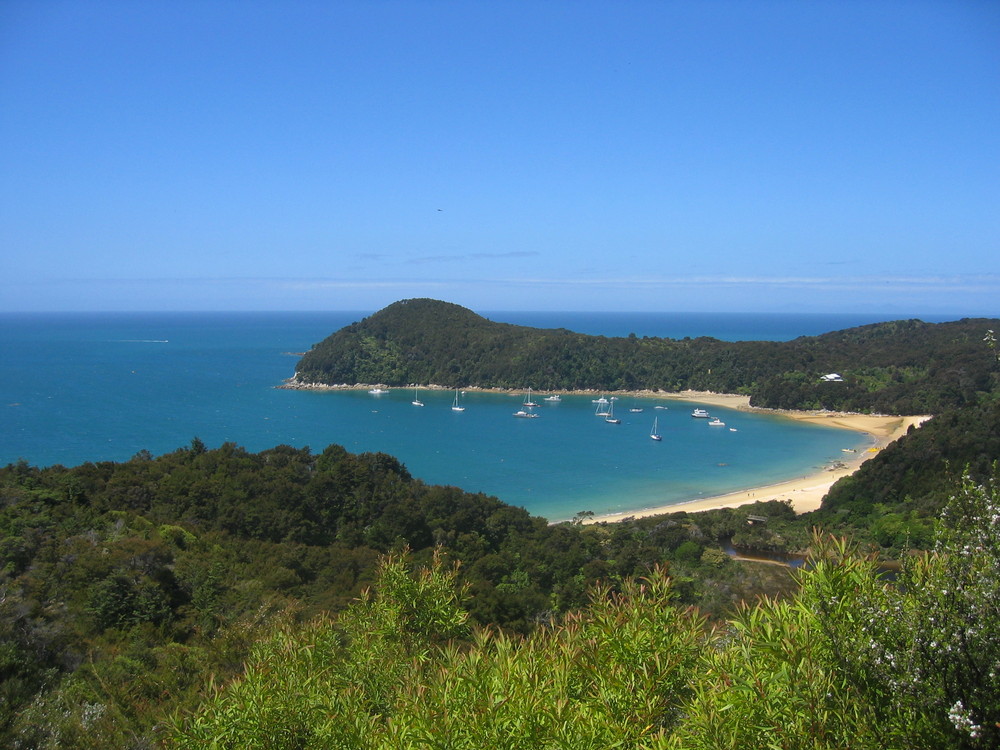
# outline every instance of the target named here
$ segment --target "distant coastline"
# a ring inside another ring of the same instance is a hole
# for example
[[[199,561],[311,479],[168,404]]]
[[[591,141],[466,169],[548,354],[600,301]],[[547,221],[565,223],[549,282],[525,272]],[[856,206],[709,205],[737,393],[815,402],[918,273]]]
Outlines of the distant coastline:
[[[809,411],[781,410],[750,406],[750,396],[690,390],[671,392],[655,390],[603,391],[586,389],[542,391],[537,393],[586,396],[597,395],[650,398],[701,403],[750,413],[771,414],[797,421],[843,429],[869,436],[870,444],[866,451],[845,452],[843,459],[835,465],[810,474],[763,486],[751,487],[702,499],[595,516],[584,522],[589,523],[616,522],[628,519],[680,512],[697,512],[774,500],[789,501],[797,514],[819,509],[823,498],[836,481],[852,474],[866,461],[907,432],[911,426],[918,426],[931,417],[927,415],[914,416],[872,415],[814,410]],[[337,391],[392,387],[385,384],[339,384],[299,383],[294,377],[275,387],[296,390]],[[524,390],[467,386],[462,391],[518,395]],[[416,386],[428,390],[453,390],[452,386],[430,385]],[[398,388],[414,388],[410,385]]]

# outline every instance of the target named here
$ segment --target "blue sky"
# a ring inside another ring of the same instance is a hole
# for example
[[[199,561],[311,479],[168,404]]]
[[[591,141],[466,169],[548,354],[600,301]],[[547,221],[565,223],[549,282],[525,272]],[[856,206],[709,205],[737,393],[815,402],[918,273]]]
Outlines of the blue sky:
[[[401,298],[431,296],[482,310],[857,311],[1000,316],[1000,3],[958,0],[661,2],[371,0],[364,2],[4,1],[0,16],[0,310],[374,310]]]

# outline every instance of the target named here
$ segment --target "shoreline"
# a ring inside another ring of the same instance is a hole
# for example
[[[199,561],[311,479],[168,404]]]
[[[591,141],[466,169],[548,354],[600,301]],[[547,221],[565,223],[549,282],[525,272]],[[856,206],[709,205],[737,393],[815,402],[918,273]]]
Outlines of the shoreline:
[[[538,391],[544,393],[587,396],[596,395],[629,396],[691,402],[751,413],[770,414],[793,420],[839,428],[867,435],[871,443],[867,449],[845,453],[842,461],[814,473],[767,485],[746,488],[728,493],[676,503],[594,516],[582,522],[586,524],[619,522],[623,520],[682,512],[699,512],[774,500],[789,501],[797,515],[818,509],[831,486],[842,477],[851,475],[865,462],[906,433],[911,426],[918,426],[931,417],[923,416],[869,415],[818,410],[808,411],[774,409],[751,406],[749,396],[702,391],[665,392],[657,390],[601,391],[593,389],[572,390]],[[375,387],[389,387],[382,384],[304,384],[289,380],[277,387],[296,390],[365,390]],[[524,390],[469,386],[462,391],[518,395]],[[449,387],[434,385],[417,386],[429,390],[454,390]]]
[[[612,523],[631,518],[642,518],[679,512],[697,512],[726,508],[733,508],[757,502],[777,501],[789,501],[796,514],[817,510],[828,491],[836,481],[855,472],[862,464],[876,455],[884,448],[907,433],[911,426],[920,426],[930,416],[885,416],[816,411],[801,411],[761,409],[747,406],[742,411],[778,414],[793,420],[820,424],[861,433],[870,436],[871,444],[866,450],[844,454],[844,459],[835,465],[807,475],[767,485],[747,488],[720,495],[633,511],[601,515],[586,519],[583,523]],[[736,409],[735,402],[744,397],[721,394],[706,394],[699,402]]]

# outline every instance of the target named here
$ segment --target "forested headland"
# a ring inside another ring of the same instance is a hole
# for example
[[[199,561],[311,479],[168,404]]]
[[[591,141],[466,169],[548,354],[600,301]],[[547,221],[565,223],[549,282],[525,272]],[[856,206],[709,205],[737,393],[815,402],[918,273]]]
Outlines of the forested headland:
[[[799,516],[781,502],[604,524],[550,524],[498,499],[419,481],[392,455],[278,446],[255,454],[231,443],[211,449],[199,440],[161,457],[142,452],[127,461],[40,468],[19,461],[0,470],[0,746],[22,748],[254,747],[653,748],[989,748],[1000,742],[1000,475],[1000,378],[989,331],[998,320],[933,325],[906,320],[787,343],[579,338],[579,360],[598,373],[685,351],[658,371],[687,374],[671,386],[750,393],[756,404],[770,397],[762,384],[800,381],[804,400],[844,388],[870,406],[891,413],[930,412],[936,414],[833,487],[819,511]],[[412,299],[336,333],[303,358],[297,376],[304,382],[616,388],[615,382],[525,380],[545,358],[536,352],[580,336],[494,324],[456,306]],[[796,572],[774,564],[734,561],[730,549],[807,554],[812,563]],[[900,586],[884,577],[884,561],[898,560]],[[827,372],[840,372],[845,383],[814,382]],[[657,389],[654,380],[619,386]]]
[[[713,338],[675,339],[631,336],[619,338],[587,335],[563,329],[539,329],[490,321],[459,305],[428,299],[399,301],[317,343],[299,360],[294,378],[297,383],[337,384],[436,385],[452,388],[473,386],[511,389],[624,391],[647,390],[673,392],[696,390],[749,395],[753,406],[786,409],[822,409],[857,413],[929,414],[977,403],[981,394],[997,388],[995,358],[982,339],[988,330],[1000,330],[1000,319],[968,319],[936,325],[913,320],[879,323],[786,342],[722,341]],[[829,382],[820,379],[831,372],[839,374],[843,381]]]

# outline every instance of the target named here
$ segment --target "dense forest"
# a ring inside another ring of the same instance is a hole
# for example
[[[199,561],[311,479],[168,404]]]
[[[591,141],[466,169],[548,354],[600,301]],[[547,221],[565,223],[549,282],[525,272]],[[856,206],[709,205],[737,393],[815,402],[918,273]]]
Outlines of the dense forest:
[[[207,700],[192,716],[177,716],[171,726],[171,742],[179,748],[449,748],[699,750],[785,749],[996,748],[1000,737],[1000,509],[992,488],[967,486],[950,504],[946,522],[936,536],[936,554],[910,559],[900,573],[900,586],[885,582],[874,564],[843,542],[817,537],[812,567],[797,574],[797,590],[785,600],[765,599],[742,609],[723,626],[709,629],[700,613],[675,602],[671,579],[659,568],[616,589],[595,586],[589,607],[518,638],[497,630],[468,628],[463,593],[454,573],[439,563],[411,574],[402,558],[384,560],[376,588],[339,617],[282,629],[256,646],[243,675]]]
[[[127,461],[40,468],[21,462],[0,468],[0,746],[15,748],[288,747],[425,748],[988,748],[1000,743],[1000,469],[1000,379],[987,320],[929,326],[916,320],[872,326],[784,343],[595,338],[491,323],[455,305],[412,299],[334,334],[302,359],[300,382],[482,384],[565,388],[661,387],[620,372],[630,362],[676,378],[669,386],[766,393],[768,383],[786,386],[754,399],[810,399],[838,392],[879,411],[933,411],[935,415],[835,485],[817,512],[797,516],[784,502],[587,525],[587,513],[556,526],[492,497],[419,482],[391,455],[281,446],[253,454],[232,443],[211,449],[200,441],[157,458],[144,451]],[[528,379],[557,343],[606,381],[561,382],[562,360],[553,361],[549,384]],[[804,554],[811,562],[796,572],[771,562]],[[900,586],[885,578],[885,560],[898,560]],[[736,561],[734,553],[769,554],[770,562]],[[841,372],[844,383],[818,383],[824,372]]]
[[[726,342],[711,338],[675,339],[630,336],[621,338],[585,335],[562,329],[546,330],[489,321],[458,305],[427,299],[400,300],[359,322],[343,328],[317,344],[300,359],[294,379],[299,383],[469,386],[545,390],[657,390],[673,392],[689,389],[750,395],[752,405],[771,408],[808,409],[896,414],[936,414],[945,410],[977,403],[979,394],[997,389],[995,359],[983,342],[987,330],[1000,330],[1000,319],[969,319],[936,325],[912,320],[881,323],[784,342]],[[832,372],[842,376],[842,381],[828,383],[820,378]]]
[[[459,564],[454,581],[463,590],[461,643],[477,632],[502,633],[513,644],[594,615],[587,602],[633,592],[635,579],[669,570],[668,599],[685,626],[704,637],[761,596],[793,596],[799,586],[784,566],[734,561],[725,549],[816,552],[815,528],[825,524],[858,538],[863,549],[894,557],[901,549],[933,545],[937,508],[914,509],[908,501],[856,504],[846,516],[835,508],[797,517],[787,504],[773,502],[693,514],[679,513],[612,524],[548,523],[496,499],[414,480],[396,460],[383,454],[352,454],[335,445],[319,453],[282,446],[255,454],[229,444],[210,450],[196,439],[188,447],[157,458],[142,452],[127,462],[36,468],[22,462],[0,469],[0,745],[12,747],[151,747],[162,741],[169,718],[190,716],[221,687],[262,666],[260,649],[276,648],[274,638],[316,638],[339,612],[355,610],[363,589],[379,579],[379,561],[407,550],[413,564]],[[967,481],[954,477],[938,484],[954,497]],[[748,524],[749,515],[766,515],[767,524]]]
[[[190,446],[156,458],[142,452],[129,461],[37,468],[21,462],[0,470],[0,747],[130,747],[152,742],[168,711],[196,702],[210,674],[221,683],[240,673],[253,641],[283,622],[341,610],[373,581],[379,555],[408,548],[416,561],[428,562],[434,550],[461,564],[460,579],[471,595],[467,607],[473,623],[523,634],[587,603],[587,589],[601,580],[620,583],[662,564],[673,565],[678,600],[721,618],[742,600],[791,588],[781,568],[734,564],[721,549],[722,541],[745,524],[746,509],[693,524],[684,519],[602,526],[554,525],[493,498],[414,480],[397,460],[384,454],[352,454],[335,445],[319,453],[282,446],[254,454],[229,443],[211,450],[195,439]],[[87,745],[88,733],[102,740]],[[782,506],[775,514],[794,515]]]

